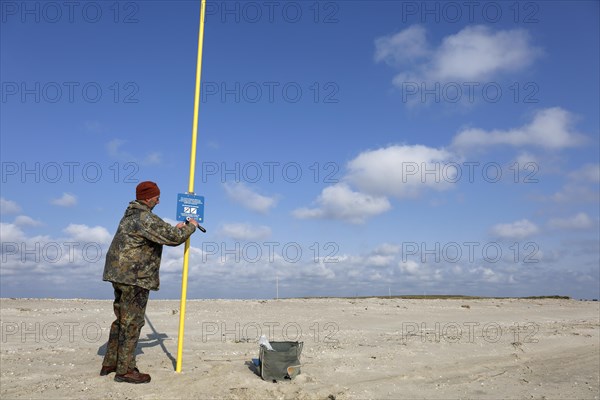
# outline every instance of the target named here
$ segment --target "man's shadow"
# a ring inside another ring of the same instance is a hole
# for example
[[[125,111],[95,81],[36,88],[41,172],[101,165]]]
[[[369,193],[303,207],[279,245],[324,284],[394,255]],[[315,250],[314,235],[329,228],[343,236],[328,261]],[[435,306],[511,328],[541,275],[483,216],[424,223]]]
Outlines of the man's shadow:
[[[176,369],[176,359],[167,349],[164,343],[165,339],[171,340],[170,339],[167,334],[162,333],[158,333],[147,315],[145,315],[145,318],[149,327],[150,327],[153,333],[147,334],[147,339],[139,338],[135,353],[136,355],[143,354],[143,348],[152,347],[159,345],[167,356],[172,362],[173,369]],[[105,356],[107,349],[108,341],[98,348],[97,354],[101,356]]]

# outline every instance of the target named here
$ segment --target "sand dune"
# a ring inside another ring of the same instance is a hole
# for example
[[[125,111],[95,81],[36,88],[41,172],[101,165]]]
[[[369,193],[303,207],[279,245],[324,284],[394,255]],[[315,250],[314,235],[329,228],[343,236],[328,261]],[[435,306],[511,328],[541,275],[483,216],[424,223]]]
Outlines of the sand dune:
[[[189,300],[187,306],[182,373],[174,372],[177,343],[179,302],[150,299],[138,351],[138,365],[141,371],[152,374],[152,382],[143,386],[114,382],[114,374],[103,377],[98,376],[113,315],[111,301],[89,300],[1,299],[1,347],[0,398],[5,399],[28,398],[120,398],[165,399],[169,398],[262,399],[444,399],[452,398],[505,399],[598,399],[600,390],[600,303],[560,299],[459,299],[445,300],[379,299],[298,299],[259,301],[241,300]],[[296,340],[304,342],[302,374],[292,381],[264,382],[256,373],[251,361],[258,356],[258,338],[262,333],[274,340]]]

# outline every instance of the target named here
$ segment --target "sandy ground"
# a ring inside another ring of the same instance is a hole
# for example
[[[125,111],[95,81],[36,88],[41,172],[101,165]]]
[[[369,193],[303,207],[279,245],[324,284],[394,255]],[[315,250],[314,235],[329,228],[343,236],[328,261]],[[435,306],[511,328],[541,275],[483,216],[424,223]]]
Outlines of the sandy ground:
[[[114,382],[114,374],[101,377],[99,372],[113,315],[111,301],[85,300],[1,299],[1,354],[0,397],[4,399],[27,398],[62,399],[81,398],[134,399],[206,398],[225,399],[456,399],[598,399],[600,390],[600,308],[598,302],[548,299],[540,300],[495,299],[479,300],[336,299],[244,300],[190,300],[187,304],[182,373],[175,373],[180,302],[150,299],[138,349],[138,368],[152,376],[150,384],[136,385]],[[302,373],[292,381],[266,382],[257,375],[251,360],[258,357],[258,338],[262,333],[274,340],[296,340],[304,342]]]

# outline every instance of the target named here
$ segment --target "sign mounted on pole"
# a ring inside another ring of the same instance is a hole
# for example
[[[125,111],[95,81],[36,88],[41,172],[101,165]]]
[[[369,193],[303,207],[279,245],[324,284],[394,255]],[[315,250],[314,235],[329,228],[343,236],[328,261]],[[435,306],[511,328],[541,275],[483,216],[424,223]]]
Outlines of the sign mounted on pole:
[[[177,210],[176,221],[186,221],[188,217],[193,219],[200,223],[204,222],[204,197],[193,194],[187,193],[179,193],[177,197]]]

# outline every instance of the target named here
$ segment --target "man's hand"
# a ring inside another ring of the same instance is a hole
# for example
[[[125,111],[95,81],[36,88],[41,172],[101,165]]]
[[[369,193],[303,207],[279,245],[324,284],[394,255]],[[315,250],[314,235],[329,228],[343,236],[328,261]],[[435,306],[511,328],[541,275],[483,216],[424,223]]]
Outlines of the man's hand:
[[[197,227],[199,226],[198,222],[194,219],[192,218],[188,218],[186,222],[181,222],[176,225],[176,227],[181,229],[182,228],[188,223],[190,223],[196,226]]]
[[[191,218],[187,221],[190,223],[196,226],[197,228],[199,225],[199,224],[195,219]]]

